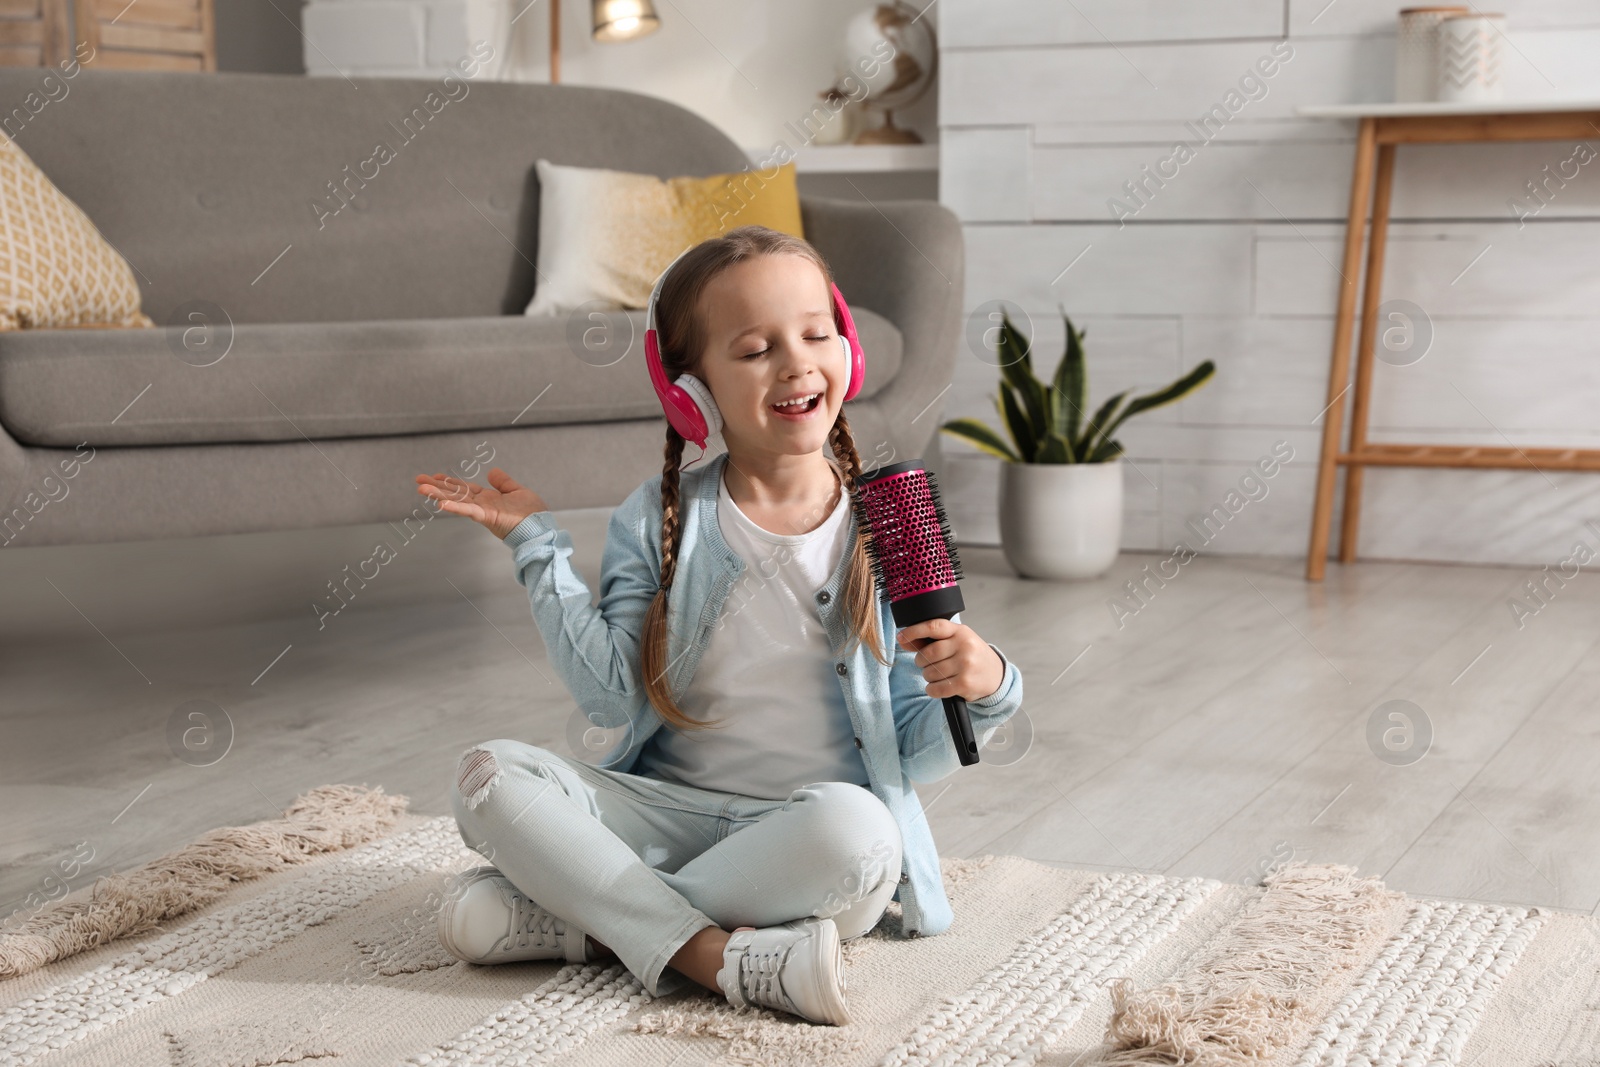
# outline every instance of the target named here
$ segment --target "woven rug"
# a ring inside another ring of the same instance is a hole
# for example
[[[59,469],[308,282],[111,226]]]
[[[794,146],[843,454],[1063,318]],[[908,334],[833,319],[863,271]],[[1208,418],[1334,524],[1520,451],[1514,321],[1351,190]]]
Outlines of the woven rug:
[[[282,1063],[683,1067],[699,1064],[1001,1064],[1088,1067],[1096,1064],[1447,1065],[1592,1067],[1600,1058],[1600,923],[1585,916],[1539,909],[1407,898],[1341,867],[1291,866],[1252,888],[1203,879],[1060,869],[1005,855],[943,861],[955,924],[936,938],[897,939],[898,904],[869,935],[845,945],[850,1026],[816,1026],[791,1016],[730,1006],[700,988],[652,999],[619,963],[530,962],[484,967],[456,962],[435,941],[434,914],[450,873],[483,862],[463,846],[452,818],[403,814],[367,842],[272,870],[158,926],[0,981],[0,1064],[104,1064],[119,1067],[258,1067]]]

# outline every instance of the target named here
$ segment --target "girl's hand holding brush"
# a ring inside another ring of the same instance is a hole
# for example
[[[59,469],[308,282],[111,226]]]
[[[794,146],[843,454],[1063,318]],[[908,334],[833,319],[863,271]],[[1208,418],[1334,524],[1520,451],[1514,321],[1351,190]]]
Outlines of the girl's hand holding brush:
[[[1004,664],[993,648],[970,626],[941,618],[934,618],[898,630],[896,641],[902,648],[919,653],[913,661],[923,670],[928,695],[933,698],[960,697],[968,701],[983,699],[996,693],[1005,679]]]
[[[419,493],[440,500],[440,510],[463,515],[474,520],[503,540],[528,515],[549,509],[543,498],[533,491],[519,484],[500,468],[496,467],[486,473],[490,488],[439,473],[431,476],[419,474],[416,478]]]

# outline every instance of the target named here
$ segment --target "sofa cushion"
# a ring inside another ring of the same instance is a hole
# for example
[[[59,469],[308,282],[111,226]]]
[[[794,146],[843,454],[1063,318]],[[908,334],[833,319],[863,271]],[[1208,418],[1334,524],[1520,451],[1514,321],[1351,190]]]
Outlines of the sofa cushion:
[[[39,330],[0,335],[0,425],[28,445],[65,447],[278,441],[657,418],[663,415],[643,364],[644,311],[616,311],[598,318],[505,316],[364,322],[222,325],[134,331]],[[860,398],[870,397],[896,376],[902,360],[902,335],[890,321],[867,308],[851,308],[867,358],[867,374]]]

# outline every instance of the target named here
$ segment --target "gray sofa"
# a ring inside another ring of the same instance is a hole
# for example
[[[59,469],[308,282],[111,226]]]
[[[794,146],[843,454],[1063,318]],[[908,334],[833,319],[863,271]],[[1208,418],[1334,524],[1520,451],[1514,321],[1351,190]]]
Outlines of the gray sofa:
[[[529,318],[521,314],[535,287],[538,209],[534,159],[671,176],[741,170],[750,164],[736,143],[697,115],[658,98],[589,87],[477,82],[435,112],[422,105],[439,81],[84,70],[16,132],[16,141],[134,267],[154,330],[34,330],[0,335],[0,543],[22,546],[146,539],[395,520],[417,509],[416,472],[473,470],[487,454],[557,508],[611,506],[661,468],[665,423],[642,364],[642,310],[612,317],[637,337],[623,358],[596,359],[575,343],[571,317]],[[957,353],[964,268],[962,236],[954,215],[933,201],[865,203],[805,198],[804,232],[828,260],[854,313],[867,356],[866,385],[847,409],[865,465],[922,455],[935,432]],[[39,70],[0,69],[0,113],[9,115],[42,81]],[[365,165],[380,140],[393,152],[386,164]]]

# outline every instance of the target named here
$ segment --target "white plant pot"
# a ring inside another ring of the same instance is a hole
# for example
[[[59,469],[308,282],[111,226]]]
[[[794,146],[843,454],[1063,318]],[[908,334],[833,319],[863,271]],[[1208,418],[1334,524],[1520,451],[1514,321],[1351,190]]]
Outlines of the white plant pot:
[[[1090,579],[1105,573],[1116,559],[1120,546],[1123,506],[1123,472],[1120,460],[1103,463],[1003,463],[998,508],[1003,552],[1012,568],[1022,577],[1053,579]]]

